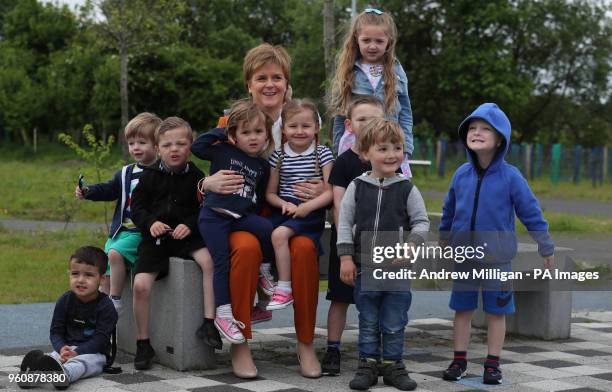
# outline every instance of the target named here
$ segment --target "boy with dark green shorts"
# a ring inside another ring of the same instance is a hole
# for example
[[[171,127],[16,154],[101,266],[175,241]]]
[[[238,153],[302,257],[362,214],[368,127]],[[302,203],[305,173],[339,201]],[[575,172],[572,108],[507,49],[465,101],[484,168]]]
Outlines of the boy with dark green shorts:
[[[132,193],[139,181],[143,168],[155,162],[157,156],[155,146],[155,130],[162,121],[156,115],[144,112],[136,116],[126,125],[125,132],[129,153],[136,162],[125,166],[120,170],[116,172],[112,179],[105,183],[96,184],[84,187],[80,185],[75,188],[75,196],[79,199],[85,199],[95,201],[117,201],[108,239],[104,249],[109,258],[106,274],[111,276],[101,287],[102,291],[109,294],[118,314],[122,306],[121,295],[123,290],[126,274],[126,268],[134,271],[138,247],[141,241],[141,234],[131,219],[131,203]]]

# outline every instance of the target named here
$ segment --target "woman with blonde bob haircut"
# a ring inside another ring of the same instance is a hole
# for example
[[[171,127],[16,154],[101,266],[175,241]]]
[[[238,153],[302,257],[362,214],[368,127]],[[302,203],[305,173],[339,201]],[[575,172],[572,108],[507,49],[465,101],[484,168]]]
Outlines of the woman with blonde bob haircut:
[[[300,360],[301,374],[306,377],[320,377],[321,369],[313,345],[318,295],[318,250],[313,241],[305,236],[294,236],[290,243],[292,280],[297,286],[294,305],[294,320],[298,342],[297,353]],[[272,131],[276,150],[281,147],[281,114],[284,103],[290,98],[291,90],[290,83],[291,58],[282,47],[263,43],[248,52],[244,58],[243,71],[245,86],[253,103],[274,120]],[[271,313],[260,307],[252,308],[258,284],[262,251],[258,240],[253,234],[245,232],[233,232],[229,239],[231,252],[230,283],[231,306],[236,318],[246,325],[242,332],[247,340],[252,338],[251,329],[251,321],[263,321],[271,318]],[[229,170],[222,170],[206,178],[203,185],[205,190],[218,193],[229,194],[240,191],[243,185],[243,176]],[[235,375],[242,378],[257,378],[257,369],[254,364],[248,343],[232,344],[231,351],[232,368]],[[304,201],[312,200],[324,192],[324,184],[319,179],[294,185],[296,197]],[[222,118],[218,125],[225,126],[226,121]]]

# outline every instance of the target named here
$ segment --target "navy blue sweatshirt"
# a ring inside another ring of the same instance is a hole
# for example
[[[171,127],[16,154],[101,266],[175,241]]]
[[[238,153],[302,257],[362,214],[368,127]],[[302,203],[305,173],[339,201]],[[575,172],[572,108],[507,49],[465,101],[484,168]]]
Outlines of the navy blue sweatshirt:
[[[203,206],[210,208],[220,208],[228,210],[243,216],[257,211],[258,202],[265,200],[265,191],[269,175],[269,165],[265,159],[258,157],[252,157],[233,145],[226,143],[227,139],[223,128],[216,128],[211,131],[198,137],[192,145],[191,150],[194,155],[201,159],[211,161],[210,171],[211,175],[220,170],[233,170],[244,177],[244,186],[241,191],[230,195],[226,195],[209,192],[205,194]]]
[[[106,354],[110,342],[110,336],[116,325],[118,319],[118,315],[112,302],[106,294],[99,292],[97,299],[86,303],[81,302],[72,291],[67,291],[57,300],[54,311],[50,329],[50,340],[55,351],[59,353],[63,346],[77,346],[76,351],[79,355],[97,353]]]

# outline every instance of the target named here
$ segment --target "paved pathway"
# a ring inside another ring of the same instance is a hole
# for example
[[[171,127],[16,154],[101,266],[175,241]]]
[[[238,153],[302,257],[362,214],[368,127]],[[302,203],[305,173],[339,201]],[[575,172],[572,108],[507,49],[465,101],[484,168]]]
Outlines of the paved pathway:
[[[9,305],[0,305],[0,349],[48,344],[49,321],[51,320],[54,303],[39,303],[37,304]],[[411,320],[436,317],[437,318],[452,319],[453,313],[448,307],[450,292],[436,291],[415,291],[409,314]],[[611,292],[573,292],[572,305],[573,312],[591,312],[612,311]],[[275,312],[273,320],[257,325],[263,328],[289,327],[293,326],[293,310],[290,308],[286,310]],[[326,328],[326,321],[329,303],[325,298],[325,292],[320,292],[317,318],[317,327]],[[351,305],[347,318],[348,323],[358,323],[356,309]]]
[[[458,382],[447,382],[440,379],[441,373],[452,357],[452,324],[449,320],[436,318],[420,319],[411,321],[405,335],[405,362],[413,378],[419,383],[418,391],[478,391],[487,390],[533,392],[550,391],[612,391],[612,312],[574,314],[571,339],[548,342],[508,336],[501,358],[504,381],[500,386],[485,386],[482,382],[482,363],[486,355],[485,330],[475,330],[470,347],[467,377]],[[348,385],[357,364],[356,344],[357,330],[355,325],[349,325],[344,334],[342,350],[343,355],[341,376],[335,377],[324,377],[314,380],[301,377],[298,372],[299,366],[295,353],[293,327],[255,329],[251,345],[260,376],[253,380],[239,379],[231,374],[227,347],[217,355],[218,368],[214,370],[177,372],[156,364],[148,371],[140,372],[134,370],[131,356],[120,355],[115,362],[123,368],[123,373],[116,375],[105,374],[101,376],[79,381],[70,387],[70,391],[131,392],[143,391],[162,392],[180,391],[207,392],[262,392],[349,391]],[[9,376],[16,374],[23,355],[33,347],[0,350],[0,390],[17,390],[16,384],[9,381]],[[318,352],[323,354],[325,330],[316,329],[315,345]],[[398,390],[383,385],[379,378],[379,384],[370,390],[377,392],[389,392]],[[44,390],[53,390],[49,384],[43,386]],[[48,346],[40,349],[50,350]]]

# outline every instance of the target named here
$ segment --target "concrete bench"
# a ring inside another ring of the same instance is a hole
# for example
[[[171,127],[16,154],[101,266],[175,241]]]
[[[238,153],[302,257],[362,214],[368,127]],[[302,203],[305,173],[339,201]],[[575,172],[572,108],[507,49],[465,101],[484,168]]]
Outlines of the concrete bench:
[[[202,325],[203,316],[202,271],[194,261],[175,258],[170,258],[169,276],[154,283],[151,301],[150,334],[151,343],[156,352],[156,362],[180,371],[199,369],[210,369],[216,367],[214,350],[204,344],[195,335],[196,330]],[[127,283],[122,295],[123,301],[123,311],[118,323],[117,332],[119,350],[135,355],[136,347],[136,328],[132,310],[132,285]]]
[[[549,280],[535,280],[529,278],[520,283],[531,286],[528,291],[521,291],[521,284],[515,290],[515,302],[516,312],[506,317],[507,332],[529,337],[533,337],[545,340],[566,339],[570,338],[571,330],[572,292],[557,290],[555,283]],[[513,271],[531,271],[543,268],[543,260],[537,252],[537,245],[529,243],[519,243],[517,256],[513,261]],[[555,247],[555,268],[564,271],[573,271],[573,263],[570,256],[573,250],[568,248]],[[473,319],[473,325],[479,327],[486,327],[486,317],[483,311],[479,309]]]

